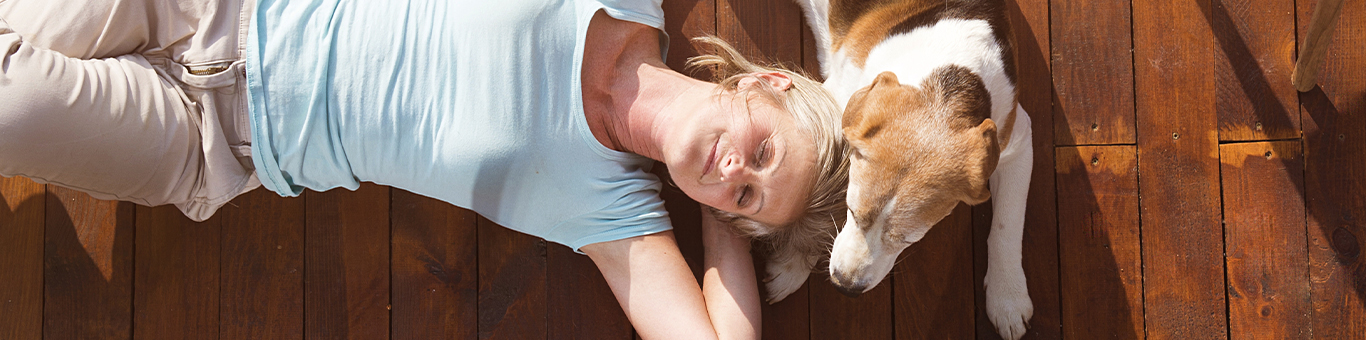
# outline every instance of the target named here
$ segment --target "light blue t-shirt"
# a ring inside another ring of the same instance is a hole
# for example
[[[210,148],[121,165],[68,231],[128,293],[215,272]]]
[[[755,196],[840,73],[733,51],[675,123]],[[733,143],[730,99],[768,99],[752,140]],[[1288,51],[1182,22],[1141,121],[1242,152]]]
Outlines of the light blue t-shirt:
[[[354,0],[260,0],[252,21],[246,49],[254,164],[263,185],[283,196],[296,196],[306,189],[321,191],[340,187],[355,190],[362,181],[397,187],[473,210],[501,225],[579,250],[584,245],[665,231],[672,228],[659,195],[661,182],[649,172],[652,159],[607,149],[594,138],[584,118],[579,82],[585,34],[590,18],[600,9],[616,18],[663,29],[661,1],[521,0],[473,1],[425,0],[374,1]]]

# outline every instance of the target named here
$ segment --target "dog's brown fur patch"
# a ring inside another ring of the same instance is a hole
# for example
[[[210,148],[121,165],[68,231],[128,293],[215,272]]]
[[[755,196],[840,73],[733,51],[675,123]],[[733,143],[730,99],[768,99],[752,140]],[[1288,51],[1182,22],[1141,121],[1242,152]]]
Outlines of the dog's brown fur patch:
[[[1004,9],[1005,3],[1001,0],[951,0],[947,1],[919,0],[831,0],[830,5],[829,22],[832,42],[831,51],[842,51],[859,67],[863,67],[872,48],[893,35],[907,33],[919,27],[928,26],[945,19],[975,19],[988,21],[998,44],[1001,46],[1005,72],[1011,83],[1015,83],[1015,66],[1012,36]]]

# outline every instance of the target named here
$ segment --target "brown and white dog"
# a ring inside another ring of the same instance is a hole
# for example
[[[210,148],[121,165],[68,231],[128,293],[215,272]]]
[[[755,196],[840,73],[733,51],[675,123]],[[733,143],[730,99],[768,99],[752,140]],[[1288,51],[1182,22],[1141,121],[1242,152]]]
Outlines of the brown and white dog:
[[[988,267],[984,279],[987,314],[1003,338],[1016,340],[1024,334],[1033,310],[1021,264],[1021,252],[1025,205],[1033,163],[1031,121],[1017,102],[1013,40],[1003,0],[798,0],[815,34],[826,86],[844,106],[843,131],[852,146],[847,222],[834,241],[829,268],[832,282],[847,294],[856,295],[873,288],[890,272],[900,252],[919,240],[960,202],[979,204],[994,196],[992,229],[988,241]]]

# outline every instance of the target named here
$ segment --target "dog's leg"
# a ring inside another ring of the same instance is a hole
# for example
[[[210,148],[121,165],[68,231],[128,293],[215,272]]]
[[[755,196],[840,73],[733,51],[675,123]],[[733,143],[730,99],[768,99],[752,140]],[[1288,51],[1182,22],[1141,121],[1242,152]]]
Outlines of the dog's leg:
[[[830,71],[828,64],[831,41],[831,36],[828,19],[829,11],[829,0],[793,0],[801,6],[808,25],[811,29],[816,40],[816,54],[821,70],[822,76],[828,78]]]
[[[1027,322],[1032,317],[1033,307],[1027,289],[1026,280],[1022,266],[1022,241],[1026,203],[1033,164],[1031,121],[1022,108],[1016,107],[1019,113],[1008,147],[1002,152],[997,168],[990,180],[993,203],[993,215],[992,228],[988,237],[988,266],[985,276],[986,312],[1003,339],[1015,340],[1023,336],[1027,329]]]

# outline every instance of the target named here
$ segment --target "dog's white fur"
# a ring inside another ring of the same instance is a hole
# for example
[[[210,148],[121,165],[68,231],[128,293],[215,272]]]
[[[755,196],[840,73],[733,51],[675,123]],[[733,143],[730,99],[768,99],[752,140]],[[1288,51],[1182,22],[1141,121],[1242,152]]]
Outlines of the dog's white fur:
[[[988,267],[985,275],[986,311],[1002,338],[1018,339],[1026,332],[1027,322],[1032,316],[1033,306],[1028,294],[1021,259],[1025,206],[1033,163],[1031,120],[1017,103],[1015,87],[1005,73],[1005,65],[991,27],[986,20],[948,19],[889,37],[873,47],[867,55],[864,67],[860,67],[841,51],[831,51],[832,41],[828,18],[830,11],[829,0],[798,0],[817,40],[817,50],[826,86],[834,94],[842,109],[856,91],[869,85],[879,73],[886,71],[895,73],[901,84],[917,85],[937,67],[951,64],[967,68],[982,79],[991,97],[991,119],[998,124],[1012,122],[1008,117],[1013,108],[1018,113],[1008,135],[998,135],[1000,146],[999,164],[989,178],[994,214],[988,242]],[[873,226],[846,227],[836,236],[829,264],[833,276],[836,268],[864,267],[865,275],[874,275],[865,290],[874,287],[892,268],[899,253],[908,245],[922,238],[927,228],[905,235],[904,245],[894,252],[882,252],[887,218],[897,203],[893,201],[882,210]],[[851,178],[849,191],[851,210],[847,223],[856,223],[851,213],[861,186],[857,178]]]

